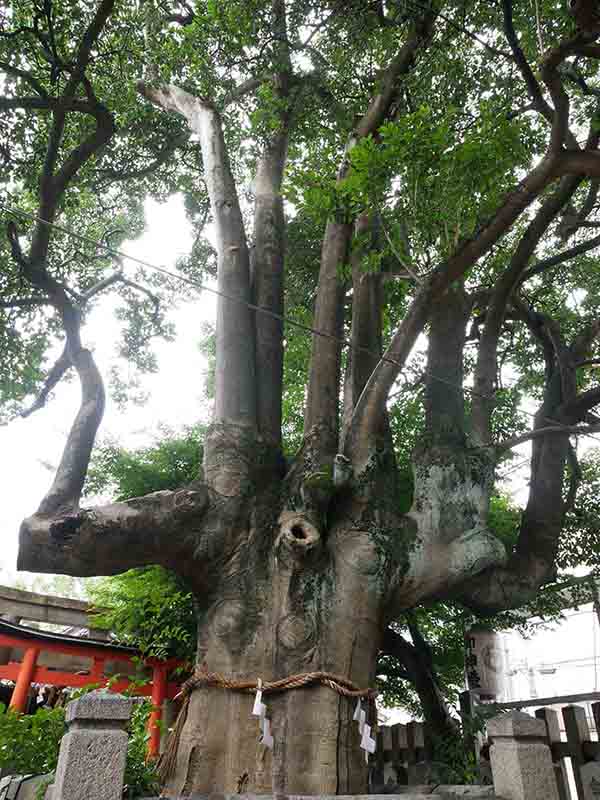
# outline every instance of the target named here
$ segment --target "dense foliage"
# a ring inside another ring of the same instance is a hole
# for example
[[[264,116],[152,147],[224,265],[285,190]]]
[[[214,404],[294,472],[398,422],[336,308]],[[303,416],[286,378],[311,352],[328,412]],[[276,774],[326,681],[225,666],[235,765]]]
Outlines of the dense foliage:
[[[121,576],[96,580],[90,587],[90,597],[95,606],[102,611],[96,615],[99,626],[112,630],[122,643],[138,647],[144,657],[192,659],[195,652],[196,625],[191,592],[183,586],[181,580],[161,567],[150,567],[125,572]]]
[[[303,2],[290,3],[293,62],[304,77],[293,85],[286,102],[292,119],[285,192],[289,202],[288,309],[299,322],[307,323],[316,281],[323,220],[335,209],[351,215],[375,207],[382,215],[382,243],[364,256],[363,270],[387,272],[385,323],[388,336],[404,312],[412,287],[401,276],[404,262],[422,276],[492,212],[500,197],[543,148],[544,127],[535,113],[522,110],[522,91],[514,62],[506,54],[500,9],[484,3],[444,7],[429,55],[408,79],[396,116],[352,149],[352,172],[338,185],[334,172],[367,85],[376,84],[378,70],[397,47],[397,35],[418,16],[420,5],[390,4],[388,25],[381,22],[378,2],[365,3],[364,15],[331,3]],[[190,224],[200,234],[208,216],[199,145],[176,116],[158,113],[136,93],[136,80],[145,75],[176,82],[201,94],[210,88],[217,105],[226,99],[238,77],[261,75],[271,59],[268,3],[199,4],[182,26],[176,14],[162,33],[161,3],[128,4],[112,11],[101,46],[87,69],[96,95],[115,117],[117,132],[94,162],[81,166],[74,189],[61,201],[61,216],[70,228],[114,247],[143,230],[143,197],[167,198],[175,190],[184,191]],[[55,96],[67,72],[67,52],[89,21],[91,7],[54,0],[50,3],[12,2],[1,23],[22,33],[0,38],[7,90],[1,129],[3,161],[1,201],[6,207],[34,213],[49,117],[26,100],[33,94]],[[42,305],[1,308],[0,335],[4,344],[0,388],[5,417],[13,415],[44,381],[48,345],[60,332],[60,326]],[[127,285],[114,284],[116,310],[123,322],[122,354],[143,369],[154,369],[149,341],[154,334],[171,334],[164,317],[175,292],[184,297],[188,290],[138,265],[123,264],[129,277],[165,300],[158,315],[152,297]],[[587,250],[532,279],[532,300],[572,328],[576,320],[593,314],[598,299],[593,250]],[[266,80],[257,93],[241,95],[237,106],[228,105],[224,120],[234,168],[249,192],[260,143],[278,124],[281,99]],[[50,266],[80,296],[109,271],[115,260],[93,245],[55,231]],[[514,21],[524,49],[533,62],[540,57],[541,42],[550,43],[573,28],[563,4],[549,1],[539,8],[536,33],[527,14],[517,8]],[[503,334],[504,364],[518,369],[510,395],[540,387],[540,358],[519,320]],[[486,285],[503,269],[526,223],[519,223],[471,272],[469,285]],[[594,110],[593,74],[578,74],[579,65],[571,67],[573,113],[580,127]],[[200,278],[215,271],[214,253],[203,237],[197,235],[192,253],[180,262],[185,274]],[[559,216],[540,247],[541,259],[561,251],[565,237],[581,244],[586,228],[568,231]],[[2,297],[9,299],[19,294],[20,278],[2,228]],[[294,399],[295,353],[309,346],[307,336],[288,329],[286,405]],[[64,160],[89,131],[90,120],[74,112],[60,152]],[[566,213],[586,194],[581,186]],[[296,415],[304,399],[297,394],[292,408]],[[48,25],[56,41],[44,43]],[[32,230],[32,221],[21,220],[24,231]]]
[[[32,715],[19,714],[0,706],[0,768],[6,771],[10,770],[16,774],[42,774],[52,772],[56,766],[60,741],[66,730],[64,708],[48,709],[42,708]]]

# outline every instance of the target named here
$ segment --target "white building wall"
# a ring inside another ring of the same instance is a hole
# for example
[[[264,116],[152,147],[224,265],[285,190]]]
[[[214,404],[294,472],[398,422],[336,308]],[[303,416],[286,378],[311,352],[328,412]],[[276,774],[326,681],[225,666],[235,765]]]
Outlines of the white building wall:
[[[528,639],[515,632],[501,634],[505,643],[507,676],[504,701],[600,691],[600,624],[591,603],[576,609],[569,609],[564,612],[565,620],[555,625],[548,626],[540,624],[536,633]]]

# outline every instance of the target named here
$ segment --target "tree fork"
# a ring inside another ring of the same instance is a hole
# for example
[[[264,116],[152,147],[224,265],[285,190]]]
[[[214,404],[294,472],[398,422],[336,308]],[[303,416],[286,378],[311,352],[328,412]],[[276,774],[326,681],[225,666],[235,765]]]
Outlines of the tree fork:
[[[325,332],[328,336],[313,336],[307,397],[305,409],[304,426],[305,435],[318,425],[324,433],[320,450],[323,463],[329,463],[338,449],[339,431],[339,399],[341,356],[341,336],[343,325],[343,301],[345,288],[339,276],[339,269],[346,262],[352,233],[352,220],[346,218],[344,209],[335,214],[327,223],[322,249],[314,322],[316,328]],[[371,97],[369,104],[348,140],[343,160],[338,171],[338,181],[342,181],[350,168],[348,154],[359,140],[375,133],[392,112],[404,78],[411,72],[419,55],[426,50],[432,39],[437,12],[437,4],[432,4],[414,24],[405,42],[382,74],[377,93]]]
[[[424,597],[442,596],[485,568],[505,563],[506,557],[504,546],[487,528],[487,516],[494,479],[494,453],[470,448],[465,433],[464,393],[462,388],[464,348],[467,324],[472,301],[461,286],[454,286],[431,309],[425,395],[426,423],[424,433],[412,456],[414,491],[412,507],[406,516],[413,526],[413,542],[407,564],[397,566],[390,583],[389,603],[396,613],[411,607]]]

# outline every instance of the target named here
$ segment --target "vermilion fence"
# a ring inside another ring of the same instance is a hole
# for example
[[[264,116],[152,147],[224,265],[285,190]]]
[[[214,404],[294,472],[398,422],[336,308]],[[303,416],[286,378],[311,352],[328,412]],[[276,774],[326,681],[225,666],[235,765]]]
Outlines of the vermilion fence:
[[[6,652],[20,654],[20,660],[11,660],[9,655],[8,663],[0,664],[0,678],[15,682],[9,706],[18,711],[25,711],[32,684],[75,688],[107,683],[111,691],[120,692],[131,690],[133,694],[150,697],[154,706],[149,723],[149,755],[158,756],[160,741],[160,722],[163,701],[174,697],[180,689],[178,684],[167,680],[168,673],[180,662],[150,660],[144,663],[150,673],[144,681],[136,680],[136,667],[140,657],[136,650],[101,641],[89,640],[32,629],[0,620],[0,647]],[[76,671],[41,665],[39,661],[44,654],[52,654],[56,657],[69,657],[89,662],[89,668]]]

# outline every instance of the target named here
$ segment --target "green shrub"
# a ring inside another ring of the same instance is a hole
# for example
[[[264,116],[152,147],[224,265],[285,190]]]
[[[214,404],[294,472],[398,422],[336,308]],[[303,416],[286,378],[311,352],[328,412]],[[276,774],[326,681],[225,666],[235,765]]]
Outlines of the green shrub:
[[[148,720],[152,707],[151,700],[145,700],[135,705],[131,720],[124,781],[124,797],[135,798],[151,794],[158,794],[159,785],[155,762],[146,760],[147,745],[149,736],[147,729]]]
[[[66,732],[65,708],[46,709],[40,708],[32,715],[25,715],[6,708],[0,704],[0,768],[15,774],[41,774],[55,772],[61,739]],[[124,796],[131,800],[156,791],[159,786],[154,762],[146,762],[147,724],[152,705],[148,699],[135,705],[131,720],[124,783]]]
[[[0,705],[0,768],[19,774],[41,774],[54,771],[57,761],[60,741],[66,730],[64,708],[48,709],[40,708],[32,715],[22,715]]]

